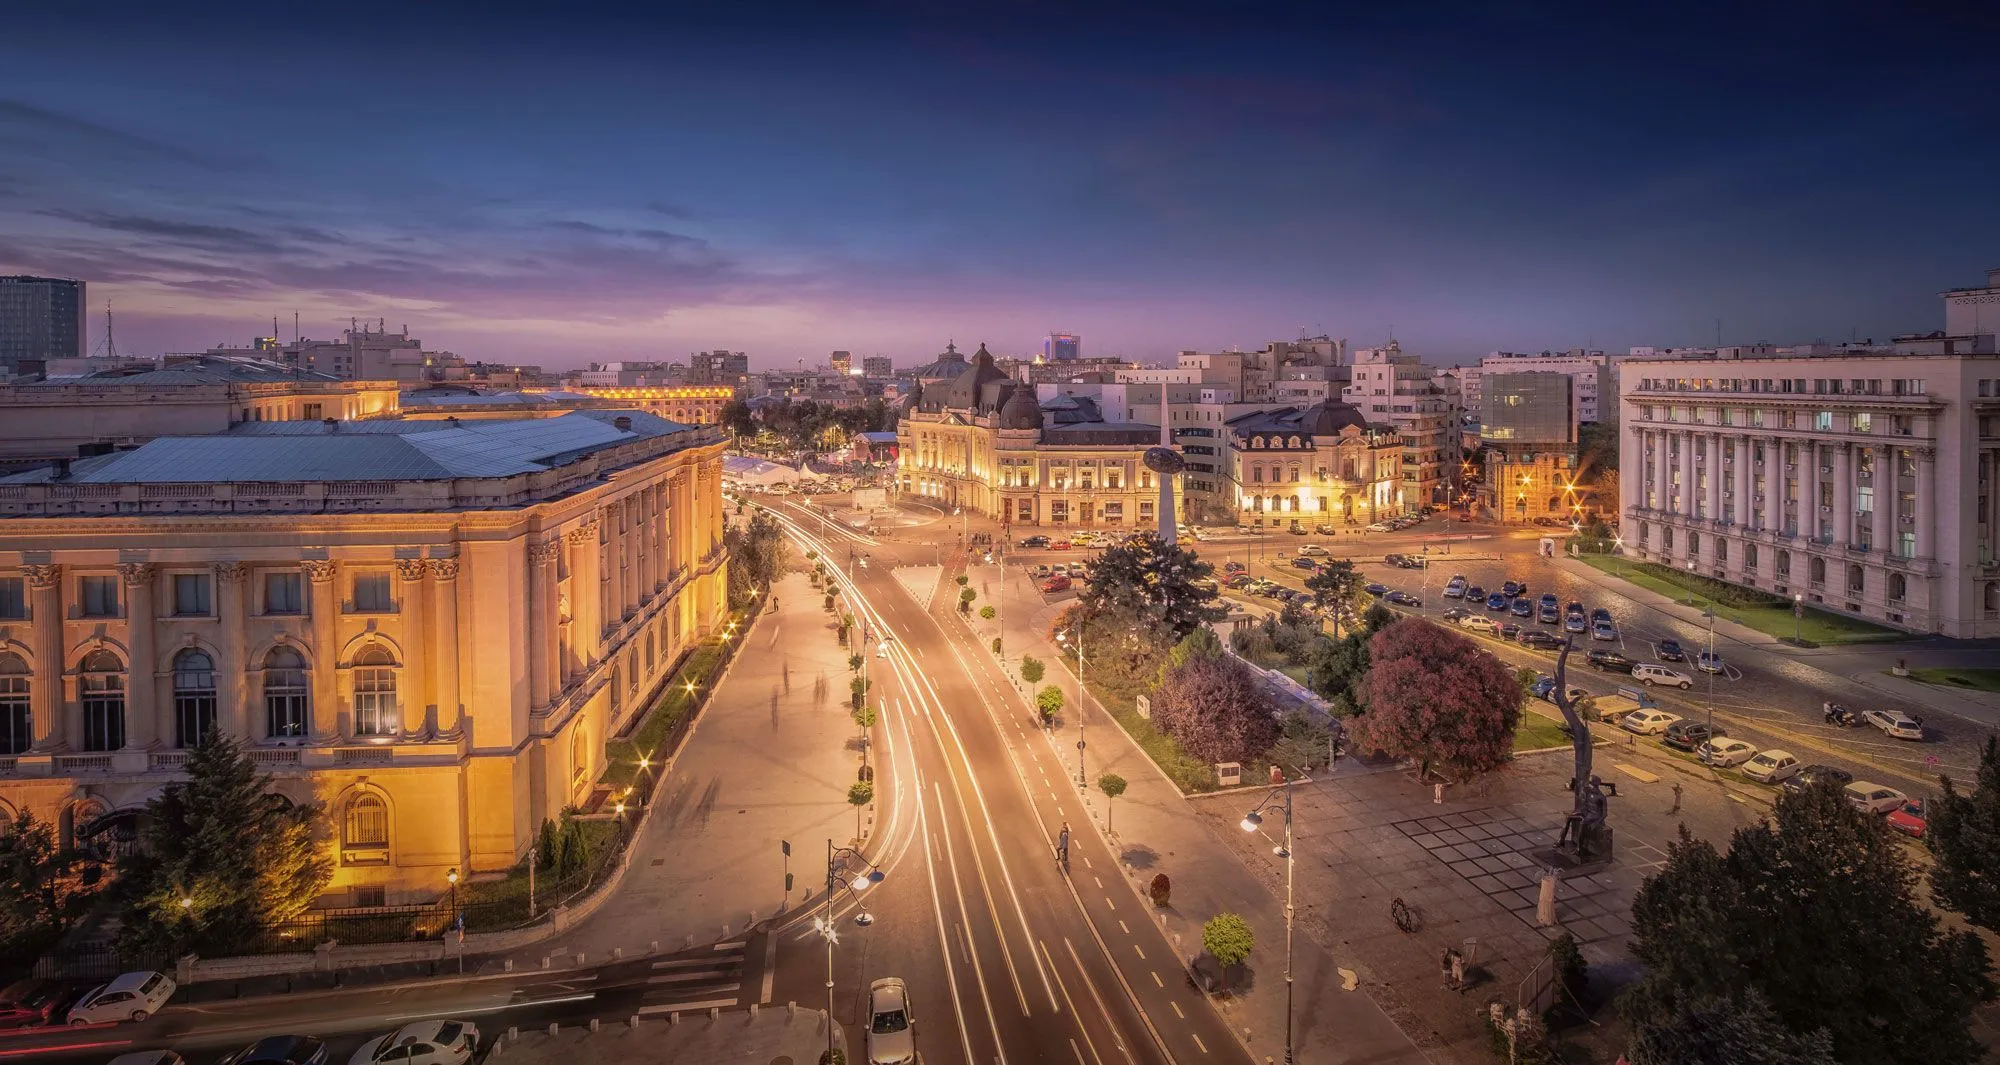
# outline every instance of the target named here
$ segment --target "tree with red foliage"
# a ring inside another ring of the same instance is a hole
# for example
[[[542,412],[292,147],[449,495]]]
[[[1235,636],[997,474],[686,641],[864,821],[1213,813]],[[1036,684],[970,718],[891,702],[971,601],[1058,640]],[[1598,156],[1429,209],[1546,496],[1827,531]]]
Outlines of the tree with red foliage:
[[[1495,657],[1466,638],[1420,618],[1409,617],[1385,626],[1369,642],[1369,668],[1359,687],[1367,711],[1349,724],[1356,747],[1414,761],[1423,777],[1460,782],[1508,762],[1524,696],[1512,672]]]
[[[1232,657],[1195,657],[1167,671],[1159,689],[1152,699],[1152,719],[1155,725],[1179,742],[1188,753],[1206,762],[1248,761],[1272,748],[1279,731],[1269,700],[1246,664]]]

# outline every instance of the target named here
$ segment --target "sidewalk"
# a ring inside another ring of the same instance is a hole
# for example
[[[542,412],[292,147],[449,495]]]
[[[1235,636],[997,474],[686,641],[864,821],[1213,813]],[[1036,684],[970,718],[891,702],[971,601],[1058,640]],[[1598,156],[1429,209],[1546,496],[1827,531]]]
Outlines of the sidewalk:
[[[1613,591],[1639,604],[1696,627],[1706,627],[1709,623],[1701,608],[1688,605],[1642,586],[1608,576],[1585,563],[1559,553],[1547,560],[1577,578],[1593,585]],[[1852,646],[1842,645],[1814,648],[1800,648],[1770,635],[1726,619],[1726,608],[1715,616],[1715,633],[1743,644],[1786,655],[1800,656],[1852,653]]]
[[[799,888],[786,896],[781,839],[795,848],[791,872],[811,875],[829,837],[844,845],[854,837],[855,816],[845,797],[858,765],[857,731],[848,711],[848,649],[837,644],[832,622],[803,574],[790,574],[773,586],[781,609],[757,620],[721,688],[688,736],[661,786],[633,848],[631,867],[615,896],[581,924],[521,953],[515,963],[535,965],[542,955],[585,953],[595,960],[620,947],[629,956],[646,951],[653,940],[668,951],[740,935],[751,925],[800,902],[816,877],[799,875]]]

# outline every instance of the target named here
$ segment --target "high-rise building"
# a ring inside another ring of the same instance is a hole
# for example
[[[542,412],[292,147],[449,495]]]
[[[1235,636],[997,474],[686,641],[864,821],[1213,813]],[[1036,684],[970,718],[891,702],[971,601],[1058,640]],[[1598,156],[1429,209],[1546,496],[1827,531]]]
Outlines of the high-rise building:
[[[1461,383],[1465,412],[1476,422],[1482,411],[1484,393],[1479,382],[1484,374],[1547,371],[1567,374],[1575,379],[1574,412],[1578,424],[1616,420],[1614,374],[1623,357],[1611,359],[1604,352],[1578,349],[1565,352],[1494,352],[1482,358],[1478,364],[1454,368],[1452,372]]]
[[[1480,503],[1503,522],[1531,521],[1540,518],[1581,520],[1583,502],[1577,486],[1576,405],[1577,378],[1567,372],[1545,370],[1520,372],[1486,372],[1480,378],[1483,417],[1479,434],[1486,460]]]
[[[853,359],[851,352],[843,350],[836,350],[830,354],[830,369],[834,374],[845,375],[852,373]]]
[[[58,358],[81,358],[86,356],[86,305],[85,281],[31,276],[0,276],[0,373],[14,373],[23,362],[42,362]]]
[[[742,352],[733,352],[718,349],[710,352],[695,352],[690,356],[688,378],[689,384],[723,384],[738,386],[743,384],[749,373],[747,355]]]
[[[893,361],[889,356],[866,356],[862,361],[863,370],[866,377],[874,379],[887,379],[894,376]]]
[[[1043,345],[1043,356],[1046,361],[1073,361],[1080,357],[1081,340],[1079,335],[1060,333],[1051,333],[1045,337]]]

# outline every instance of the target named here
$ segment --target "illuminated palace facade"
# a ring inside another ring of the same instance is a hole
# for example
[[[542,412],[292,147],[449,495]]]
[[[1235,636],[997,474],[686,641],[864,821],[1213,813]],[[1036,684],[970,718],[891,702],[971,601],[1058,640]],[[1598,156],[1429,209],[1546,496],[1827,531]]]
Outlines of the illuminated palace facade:
[[[565,384],[560,391],[616,401],[686,425],[711,425],[720,423],[722,408],[738,393],[734,385],[664,385],[598,386]]]
[[[1413,486],[1406,488],[1401,474],[1403,449],[1400,430],[1392,425],[1370,425],[1355,407],[1329,399],[1308,407],[1249,413],[1227,422],[1223,442],[1235,507],[1244,523],[1276,521],[1369,523],[1423,504]]]
[[[681,425],[638,411],[587,410],[552,418],[466,422],[253,422],[213,436],[159,438],[139,448],[0,478],[0,815],[25,809],[57,823],[65,843],[110,852],[134,837],[141,808],[182,771],[189,749],[212,726],[238,738],[286,798],[324,805],[337,849],[338,869],[327,903],[365,905],[427,900],[442,890],[447,870],[504,871],[531,846],[541,821],[587,799],[604,763],[605,740],[628,727],[682,654],[726,613],[718,428]]]
[[[1154,473],[1142,463],[1146,449],[1157,444],[1161,432],[1157,425],[1104,420],[1094,399],[1059,395],[1039,401],[1036,387],[1010,379],[983,346],[956,376],[922,385],[905,405],[898,426],[896,491],[905,498],[967,508],[1018,527],[1144,529],[1155,525],[1159,493]]]

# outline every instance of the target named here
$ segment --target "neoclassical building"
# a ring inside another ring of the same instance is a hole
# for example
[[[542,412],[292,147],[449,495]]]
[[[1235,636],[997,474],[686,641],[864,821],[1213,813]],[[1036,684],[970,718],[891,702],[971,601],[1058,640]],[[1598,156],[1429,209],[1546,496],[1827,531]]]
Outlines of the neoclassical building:
[[[605,740],[627,727],[679,658],[726,610],[720,497],[721,433],[634,411],[587,410],[552,418],[483,421],[253,422],[218,435],[157,439],[139,448],[0,479],[0,814],[24,808],[57,822],[66,843],[109,850],[133,836],[139,810],[182,769],[189,748],[211,726],[239,737],[286,797],[325,804],[337,839],[339,868],[328,902],[367,905],[434,898],[451,868],[475,873],[510,868],[531,844],[541,821],[586,798],[603,765]]]
[[[1222,442],[1235,506],[1244,522],[1277,520],[1370,522],[1399,514],[1424,502],[1417,490],[1405,487],[1401,474],[1403,447],[1400,429],[1388,424],[1371,425],[1354,406],[1330,399],[1311,406],[1245,414],[1227,422]]]
[[[896,436],[897,462],[896,491],[905,497],[970,508],[1018,527],[1138,529],[1154,527],[1159,495],[1156,475],[1143,464],[1144,452],[1160,440],[1158,425],[1105,419],[1095,399],[1060,395],[1038,400],[1037,387],[1010,379],[982,345],[965,368],[949,379],[922,379],[903,409]],[[945,359],[919,373],[931,372],[956,360]]]

